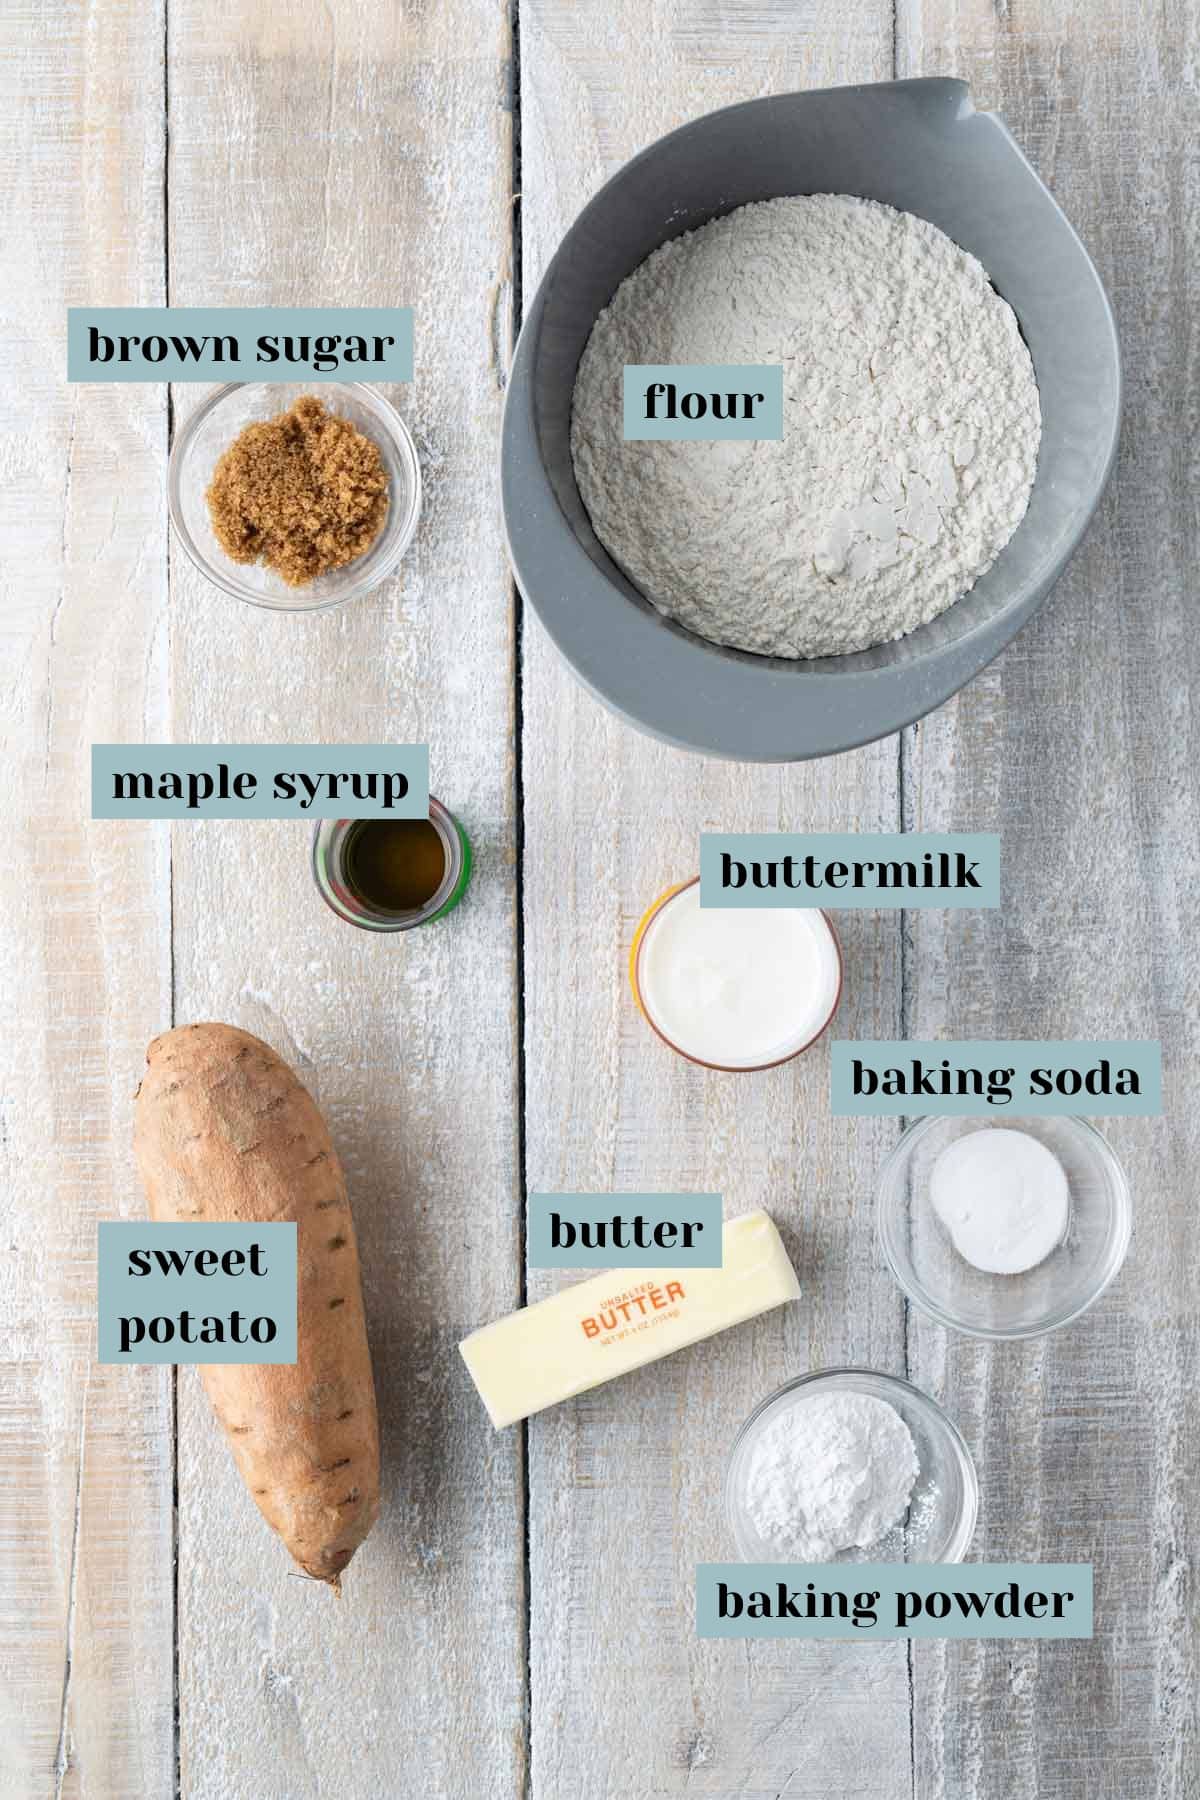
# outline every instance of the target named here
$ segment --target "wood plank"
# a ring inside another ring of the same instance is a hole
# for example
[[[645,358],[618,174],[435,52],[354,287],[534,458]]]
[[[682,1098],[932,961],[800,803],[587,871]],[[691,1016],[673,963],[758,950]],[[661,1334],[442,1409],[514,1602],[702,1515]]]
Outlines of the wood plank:
[[[512,613],[494,496],[510,219],[507,10],[495,0],[455,0],[431,9],[302,0],[286,8],[179,0],[171,7],[171,296],[174,303],[414,304],[418,379],[392,395],[418,436],[427,486],[424,520],[400,576],[379,593],[331,615],[276,617],[241,607],[173,565],[175,735],[181,740],[428,741],[434,791],[462,816],[476,843],[478,873],[453,918],[403,937],[370,938],[323,909],[309,879],[307,827],[284,823],[181,826],[174,835],[176,1017],[222,1017],[261,1033],[298,1065],[326,1110],[347,1171],[361,1247],[383,1435],[384,1512],[347,1575],[342,1602],[294,1577],[240,1485],[190,1370],[180,1375],[181,1722],[184,1796],[292,1800],[323,1794],[467,1793],[486,1769],[490,1793],[518,1793],[525,1759],[522,1477],[518,1439],[493,1440],[454,1346],[468,1328],[517,1304],[520,1282],[516,1167]],[[175,390],[182,411],[196,390]]]
[[[805,1291],[802,1303],[538,1417],[530,1423],[532,1773],[537,1800],[681,1793],[797,1800],[856,1794],[908,1800],[910,1785],[908,1675],[903,1647],[697,1641],[690,1616],[695,1564],[732,1551],[720,1504],[725,1460],[737,1428],[754,1403],[791,1374],[846,1361],[903,1368],[902,1310],[895,1289],[877,1265],[870,1229],[873,1176],[895,1125],[829,1119],[826,1049],[762,1077],[706,1074],[673,1057],[634,1014],[623,967],[639,914],[667,882],[696,872],[700,829],[897,829],[898,740],[823,763],[786,768],[735,767],[665,748],[619,722],[577,686],[527,613],[524,666],[525,915],[528,1186],[536,1190],[719,1189],[728,1214],[765,1204],[781,1224]],[[528,293],[581,204],[616,165],[665,130],[710,108],[763,92],[891,75],[891,5],[642,5],[639,0],[527,0],[522,7],[523,280]],[[850,980],[838,1035],[891,1036],[899,1030],[899,934],[896,914],[840,915]],[[539,1297],[561,1278],[530,1272],[530,1291]]]
[[[4,1240],[0,1317],[3,1520],[0,1549],[0,1792],[107,1800],[173,1791],[171,1371],[95,1365],[96,1222],[140,1213],[130,1151],[130,1109],[145,1042],[169,1004],[166,844],[154,827],[90,822],[90,743],[159,735],[164,713],[165,514],[161,498],[167,403],[161,387],[68,386],[63,378],[68,304],[161,304],[162,15],[160,7],[113,3],[98,16],[84,6],[7,8],[0,31],[0,208],[6,223],[2,283],[8,375],[0,397],[0,449],[9,521],[2,604],[6,691],[0,730],[5,778],[0,790],[5,854],[0,872],[0,949],[10,1027],[0,1042]]]
[[[1200,1517],[1200,1433],[1194,1168],[1200,1143],[1190,1080],[1198,1055],[1195,728],[1188,697],[1200,673],[1194,622],[1197,564],[1194,305],[1188,277],[1197,249],[1196,91],[1179,76],[1200,34],[1200,8],[1146,9],[1109,0],[1032,0],[996,10],[953,0],[904,0],[899,16],[900,73],[953,73],[971,80],[977,103],[1000,111],[1095,255],[1118,310],[1126,358],[1127,406],[1120,463],[1099,519],[1047,607],[995,666],[912,736],[910,817],[913,828],[1002,830],[1006,905],[995,915],[917,913],[912,936],[914,1036],[1160,1037],[1166,1066],[1165,1117],[1104,1127],[1130,1173],[1136,1212],[1134,1247],[1120,1282],[1088,1318],[1041,1343],[987,1349],[912,1320],[913,1378],[942,1391],[980,1459],[984,1496],[976,1556],[1094,1561],[1097,1633],[1091,1643],[914,1646],[916,1791],[927,1800],[1184,1800],[1195,1793],[1200,1748],[1195,1701],[1200,1615],[1187,1568]]]

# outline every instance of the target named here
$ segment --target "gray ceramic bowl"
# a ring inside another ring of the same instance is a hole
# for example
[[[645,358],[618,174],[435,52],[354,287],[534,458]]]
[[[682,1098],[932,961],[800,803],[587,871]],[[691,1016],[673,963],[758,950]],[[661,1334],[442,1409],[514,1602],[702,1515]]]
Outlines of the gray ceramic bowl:
[[[509,549],[519,587],[584,685],[633,723],[674,744],[742,760],[787,761],[835,753],[888,734],[936,707],[982,669],[1035,611],[1072,555],[1102,494],[1115,456],[1120,410],[1119,348],[1111,309],[1098,274],[1073,229],[997,117],[976,111],[962,81],[930,79],[775,96],[727,108],[684,126],[635,157],[600,190],[565,236],[529,309],[515,354],[503,428],[502,492]],[[659,615],[613,563],[595,536],[577,490],[568,444],[575,371],[595,318],[624,278],[664,241],[751,201],[810,192],[843,192],[874,199],[927,218],[977,257],[1017,315],[1034,361],[1044,418],[1038,473],[1026,518],[1004,551],[967,597],[904,640],[846,656],[796,662],[719,648]]]

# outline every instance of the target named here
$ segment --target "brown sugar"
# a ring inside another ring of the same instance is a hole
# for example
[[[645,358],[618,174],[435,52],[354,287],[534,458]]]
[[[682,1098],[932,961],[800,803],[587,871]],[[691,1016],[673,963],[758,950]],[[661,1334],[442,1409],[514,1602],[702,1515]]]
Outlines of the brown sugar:
[[[302,586],[362,555],[378,537],[388,510],[388,475],[378,446],[346,419],[330,413],[320,399],[309,394],[272,419],[247,425],[219,458],[206,496],[215,535],[223,550],[237,563],[263,562],[291,586]]]

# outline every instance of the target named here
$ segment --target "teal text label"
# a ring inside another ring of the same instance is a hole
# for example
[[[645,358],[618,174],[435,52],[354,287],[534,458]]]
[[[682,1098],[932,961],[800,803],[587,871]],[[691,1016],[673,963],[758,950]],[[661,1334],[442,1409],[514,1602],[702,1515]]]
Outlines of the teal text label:
[[[625,440],[781,440],[783,436],[783,389],[781,365],[625,365],[623,372],[623,428]]]
[[[766,909],[818,907],[826,909],[992,908],[1000,905],[1000,837],[992,833],[815,834],[756,832],[704,832],[700,839],[700,905],[705,908]]]
[[[294,1221],[263,1224],[170,1224],[118,1220],[98,1225],[98,1362],[103,1363],[249,1363],[294,1364],[297,1358],[297,1229]]]
[[[68,310],[68,380],[72,382],[246,382],[411,381],[413,373],[413,316],[411,308],[89,307]]]
[[[1074,1041],[940,1040],[936,1041],[836,1041],[831,1046],[831,1109],[836,1116],[983,1116],[1008,1112],[1015,1116],[1140,1116],[1161,1113],[1161,1045],[1152,1041]]]
[[[723,1266],[722,1200],[718,1193],[627,1193],[581,1194],[535,1193],[530,1195],[527,1238],[528,1266],[539,1268],[717,1268]],[[619,1219],[623,1245],[614,1245],[614,1219]],[[596,1243],[600,1225],[605,1227],[603,1243]],[[585,1230],[593,1243],[583,1243]],[[631,1241],[635,1232],[643,1242]]]
[[[428,746],[422,745],[95,745],[92,749],[92,817],[98,819],[425,818],[429,810]]]
[[[1093,1571],[1089,1564],[892,1564],[840,1563],[828,1565],[720,1563],[698,1565],[696,1584],[696,1630],[699,1637],[861,1638],[1090,1638],[1093,1633]]]

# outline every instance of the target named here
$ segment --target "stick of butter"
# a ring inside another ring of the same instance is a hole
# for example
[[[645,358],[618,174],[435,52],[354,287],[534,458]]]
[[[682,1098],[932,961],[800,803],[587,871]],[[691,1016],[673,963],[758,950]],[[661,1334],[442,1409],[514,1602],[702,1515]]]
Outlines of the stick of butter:
[[[501,1428],[798,1297],[799,1285],[774,1222],[761,1210],[723,1223],[723,1264],[721,1268],[619,1269],[594,1277],[477,1330],[458,1346],[495,1427]]]

